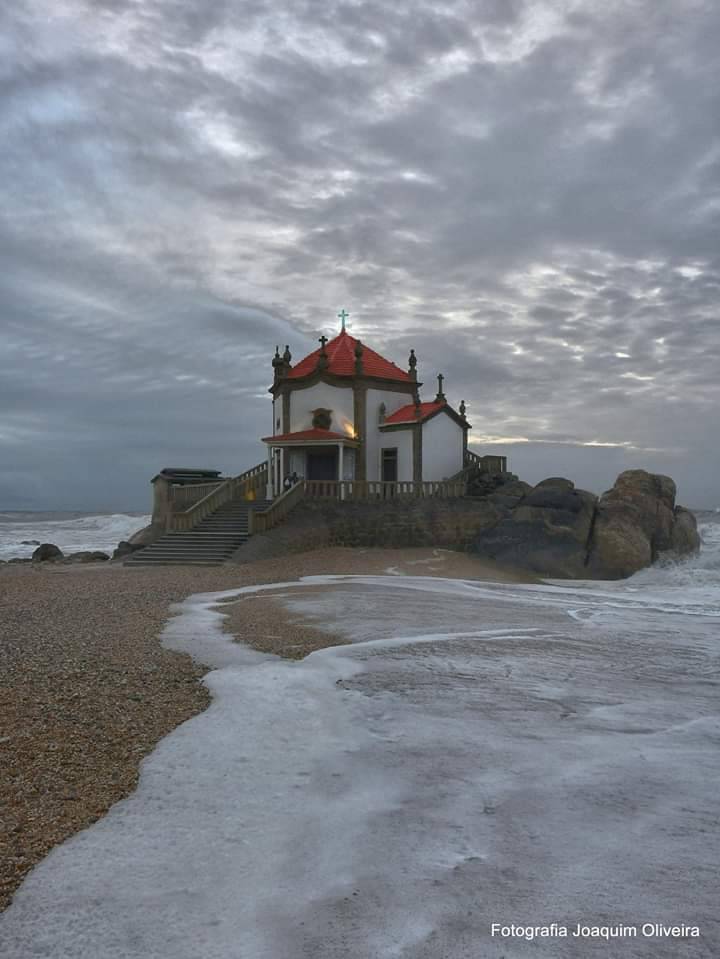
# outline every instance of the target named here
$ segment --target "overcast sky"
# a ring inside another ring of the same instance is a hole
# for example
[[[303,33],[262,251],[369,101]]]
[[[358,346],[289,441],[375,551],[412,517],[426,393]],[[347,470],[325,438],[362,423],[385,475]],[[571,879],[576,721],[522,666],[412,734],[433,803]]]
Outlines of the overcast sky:
[[[148,479],[162,466],[204,466],[237,473],[264,458],[259,437],[270,431],[270,361],[276,344],[289,344],[296,360],[338,329],[337,310],[350,311],[350,331],[403,367],[413,346],[428,400],[442,371],[450,403],[466,400],[475,450],[507,453],[513,470],[532,482],[558,473],[600,493],[622,469],[641,466],[673,475],[687,506],[720,506],[718,434],[720,245],[720,4],[715,0],[413,2],[308,0],[15,0],[0,9],[0,508],[144,509],[150,502]]]

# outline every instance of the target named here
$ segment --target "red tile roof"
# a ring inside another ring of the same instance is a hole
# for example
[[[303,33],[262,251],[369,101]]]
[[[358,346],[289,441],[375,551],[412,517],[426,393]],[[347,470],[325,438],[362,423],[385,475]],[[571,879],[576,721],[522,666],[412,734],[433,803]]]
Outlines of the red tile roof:
[[[446,402],[439,402],[434,401],[430,402],[420,403],[419,416],[413,403],[404,406],[385,418],[383,425],[390,425],[411,422],[416,422],[424,420],[438,411],[447,406]]]
[[[351,377],[355,375],[355,356],[354,352],[357,340],[345,331],[344,331],[325,345],[328,358],[327,372],[337,376]],[[363,373],[368,376],[397,381],[411,381],[408,372],[402,369],[363,344]],[[292,379],[299,378],[310,375],[316,370],[321,349],[318,348],[291,368],[286,377]]]
[[[314,427],[313,429],[270,436],[262,438],[262,441],[267,443],[289,441],[337,441],[342,440],[349,441],[355,438],[345,433],[339,433]]]

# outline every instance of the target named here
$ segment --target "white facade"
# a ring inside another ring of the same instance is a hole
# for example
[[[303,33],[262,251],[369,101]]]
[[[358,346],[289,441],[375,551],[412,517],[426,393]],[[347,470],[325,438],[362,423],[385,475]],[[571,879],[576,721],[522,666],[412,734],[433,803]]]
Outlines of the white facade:
[[[463,469],[463,429],[449,416],[442,412],[422,424],[422,459],[423,479],[436,481],[446,479]]]
[[[290,394],[290,421],[287,432],[298,432],[312,428],[312,411],[319,408],[332,410],[332,420],[330,429],[335,432],[352,435],[354,428],[354,396],[352,387],[340,387],[320,382],[308,388],[302,389],[294,389]],[[281,428],[275,432],[284,432]]]
[[[382,449],[397,449],[397,480],[401,482],[409,482],[413,480],[413,436],[411,430],[397,430],[380,434],[380,441],[375,460],[368,463],[368,479],[381,480]]]

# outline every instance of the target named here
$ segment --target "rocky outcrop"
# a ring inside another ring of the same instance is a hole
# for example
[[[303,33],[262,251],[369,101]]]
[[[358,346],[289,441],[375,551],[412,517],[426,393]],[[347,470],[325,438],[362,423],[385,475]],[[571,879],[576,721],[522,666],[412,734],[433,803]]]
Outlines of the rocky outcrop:
[[[599,498],[587,491],[576,489],[571,481],[560,477],[546,479],[533,488],[521,489],[523,485],[514,477],[483,494],[488,501],[501,502],[507,486],[505,515],[498,523],[480,533],[472,548],[474,552],[504,565],[519,567],[549,577],[616,579],[629,576],[664,556],[685,556],[698,550],[700,545],[695,518],[690,511],[675,505],[676,484],[668,477],[637,469],[620,474],[613,488]]]
[[[114,551],[113,550],[112,559],[114,560],[123,558],[144,547],[141,545],[135,545],[128,541],[120,541]]]
[[[617,579],[626,577],[651,564],[665,554],[687,555],[699,549],[700,541],[694,516],[686,509],[675,506],[676,486],[671,478],[641,470],[630,470],[619,475],[613,488],[602,495],[598,502],[595,521],[588,551],[587,574],[589,578]]]
[[[32,557],[32,561],[37,562],[54,561],[63,559],[63,554],[59,547],[54,544],[45,543],[40,545],[33,553]]]
[[[698,551],[701,543],[697,528],[697,519],[691,511],[681,506],[676,506],[674,510],[675,519],[671,534],[670,545],[670,554],[681,556],[693,553]]]
[[[121,559],[137,551],[154,542],[166,531],[156,523],[152,523],[147,526],[139,530],[135,533],[126,541],[120,541],[114,551],[112,556],[112,560]]]
[[[520,567],[546,576],[581,577],[584,573],[588,542],[595,510],[596,498],[592,493],[576,489],[571,481],[561,478],[550,478],[529,489],[509,515],[498,524],[480,536],[473,551],[504,565]]]

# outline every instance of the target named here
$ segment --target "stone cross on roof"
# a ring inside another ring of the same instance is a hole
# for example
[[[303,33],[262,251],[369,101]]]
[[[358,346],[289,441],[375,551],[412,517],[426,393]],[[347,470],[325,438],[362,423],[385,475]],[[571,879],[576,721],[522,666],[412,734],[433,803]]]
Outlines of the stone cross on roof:
[[[348,318],[350,314],[343,309],[336,315],[341,319],[341,332],[345,332],[346,322],[347,316]]]

